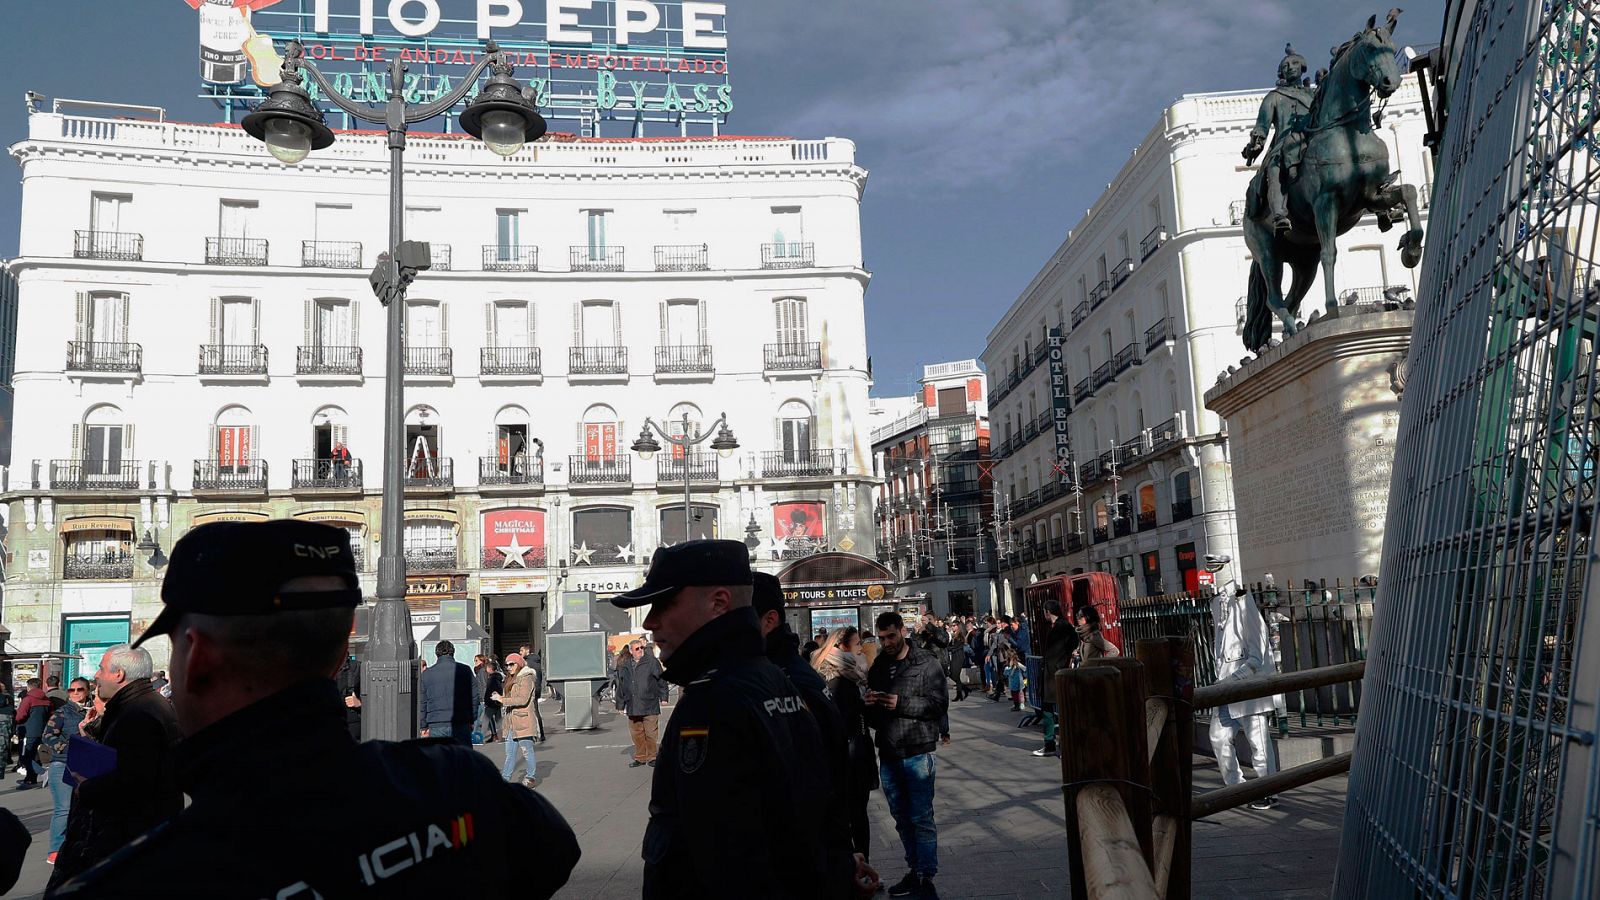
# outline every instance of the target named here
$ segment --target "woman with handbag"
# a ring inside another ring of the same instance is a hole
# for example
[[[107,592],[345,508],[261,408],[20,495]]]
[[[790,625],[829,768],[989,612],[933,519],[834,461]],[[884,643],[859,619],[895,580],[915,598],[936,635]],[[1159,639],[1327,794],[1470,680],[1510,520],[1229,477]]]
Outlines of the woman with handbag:
[[[90,686],[87,679],[80,677],[71,680],[67,693],[69,698],[53,710],[42,735],[38,753],[39,762],[47,767],[47,777],[53,801],[53,809],[49,833],[50,841],[47,861],[54,866],[57,853],[63,842],[72,802],[74,785],[67,783],[67,748],[71,737],[78,734],[90,702]]]
[[[813,654],[812,665],[825,682],[825,690],[840,712],[847,741],[850,776],[850,794],[846,799],[849,810],[851,838],[855,850],[866,860],[870,857],[870,834],[867,805],[871,791],[879,787],[878,765],[871,735],[864,720],[867,661],[862,651],[859,630],[853,626],[832,631]]]

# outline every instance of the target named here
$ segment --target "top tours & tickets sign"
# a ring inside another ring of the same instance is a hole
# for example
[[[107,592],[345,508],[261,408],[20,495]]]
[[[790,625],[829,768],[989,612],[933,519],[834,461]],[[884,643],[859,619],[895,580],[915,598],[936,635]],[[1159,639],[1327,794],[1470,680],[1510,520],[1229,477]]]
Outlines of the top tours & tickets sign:
[[[547,119],[574,121],[580,134],[600,135],[600,121],[626,122],[630,134],[643,137],[652,123],[685,135],[693,125],[716,134],[734,107],[728,75],[726,3],[685,0],[184,0],[199,16],[202,96],[216,100],[233,117],[247,111],[265,96],[264,88],[278,81],[286,42],[299,39],[306,55],[347,97],[378,105],[388,100],[387,65],[396,57],[407,67],[403,92],[407,103],[425,103],[448,92],[480,57],[486,40],[496,40]],[[305,86],[323,109],[336,117],[342,116],[308,78]]]

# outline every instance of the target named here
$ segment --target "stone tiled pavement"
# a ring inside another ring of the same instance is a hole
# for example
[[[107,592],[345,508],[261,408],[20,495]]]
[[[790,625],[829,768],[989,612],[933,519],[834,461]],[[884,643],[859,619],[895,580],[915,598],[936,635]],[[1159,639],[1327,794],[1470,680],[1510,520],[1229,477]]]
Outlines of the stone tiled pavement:
[[[953,744],[940,749],[935,803],[940,845],[939,891],[943,898],[1064,898],[1069,893],[1058,761],[1036,759],[1027,752],[1038,745],[1038,731],[1015,729],[1018,716],[1002,705],[977,697],[951,706]],[[631,753],[625,721],[606,712],[597,731],[561,732],[552,727],[549,741],[538,748],[542,791],[562,810],[578,833],[584,856],[567,887],[558,896],[564,900],[607,900],[639,896],[640,854],[652,768],[627,768]],[[1338,844],[1346,783],[1341,777],[1287,795],[1277,808],[1268,812],[1234,811],[1194,824],[1196,898],[1322,898],[1328,895]],[[21,881],[12,896],[37,897],[49,875],[44,857],[50,805],[48,790],[10,791],[11,774],[0,793],[0,803],[18,813],[35,837]],[[872,858],[888,882],[904,872],[901,850],[880,792],[871,800],[875,848]],[[1221,784],[1214,765],[1196,757],[1196,784],[1201,790]],[[554,702],[544,701],[546,725],[559,724]],[[498,763],[503,757],[499,744],[482,749]]]

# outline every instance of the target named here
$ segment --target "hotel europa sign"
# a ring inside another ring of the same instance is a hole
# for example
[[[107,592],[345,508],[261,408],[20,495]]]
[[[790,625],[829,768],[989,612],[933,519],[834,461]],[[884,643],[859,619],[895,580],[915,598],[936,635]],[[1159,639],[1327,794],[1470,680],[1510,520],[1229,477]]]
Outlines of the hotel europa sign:
[[[482,53],[485,40],[494,39],[506,53],[545,117],[591,127],[601,120],[629,123],[641,135],[649,122],[671,124],[673,132],[690,123],[718,128],[734,108],[727,61],[726,3],[685,0],[184,0],[199,15],[202,96],[216,100],[233,114],[242,114],[265,97],[264,87],[277,82],[284,44],[295,39],[342,93],[375,105],[388,100],[385,68],[393,58],[408,66],[403,92],[407,103],[427,102],[450,91]],[[306,87],[321,102],[317,86],[308,79]],[[326,112],[342,115],[329,103],[320,102]]]

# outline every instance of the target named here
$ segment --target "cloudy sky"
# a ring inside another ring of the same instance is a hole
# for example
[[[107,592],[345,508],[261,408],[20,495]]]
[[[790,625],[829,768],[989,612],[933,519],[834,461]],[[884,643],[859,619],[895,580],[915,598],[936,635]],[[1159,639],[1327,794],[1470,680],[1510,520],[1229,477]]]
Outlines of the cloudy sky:
[[[851,138],[871,175],[862,211],[865,259],[874,279],[867,295],[868,351],[875,357],[876,395],[908,394],[923,364],[979,356],[986,334],[1173,99],[1191,92],[1270,86],[1285,42],[1292,42],[1315,64],[1383,5],[1336,0],[729,0],[730,69],[736,101],[730,133]],[[54,0],[9,5],[0,76],[0,142],[9,145],[25,136],[22,93],[165,106],[173,119],[213,121],[216,111],[196,99],[196,14],[181,0]],[[1409,3],[1395,38],[1398,44],[1431,44],[1439,38],[1445,0]],[[16,169],[0,182],[0,257],[14,254],[20,222]],[[470,12],[471,0],[440,0]]]

